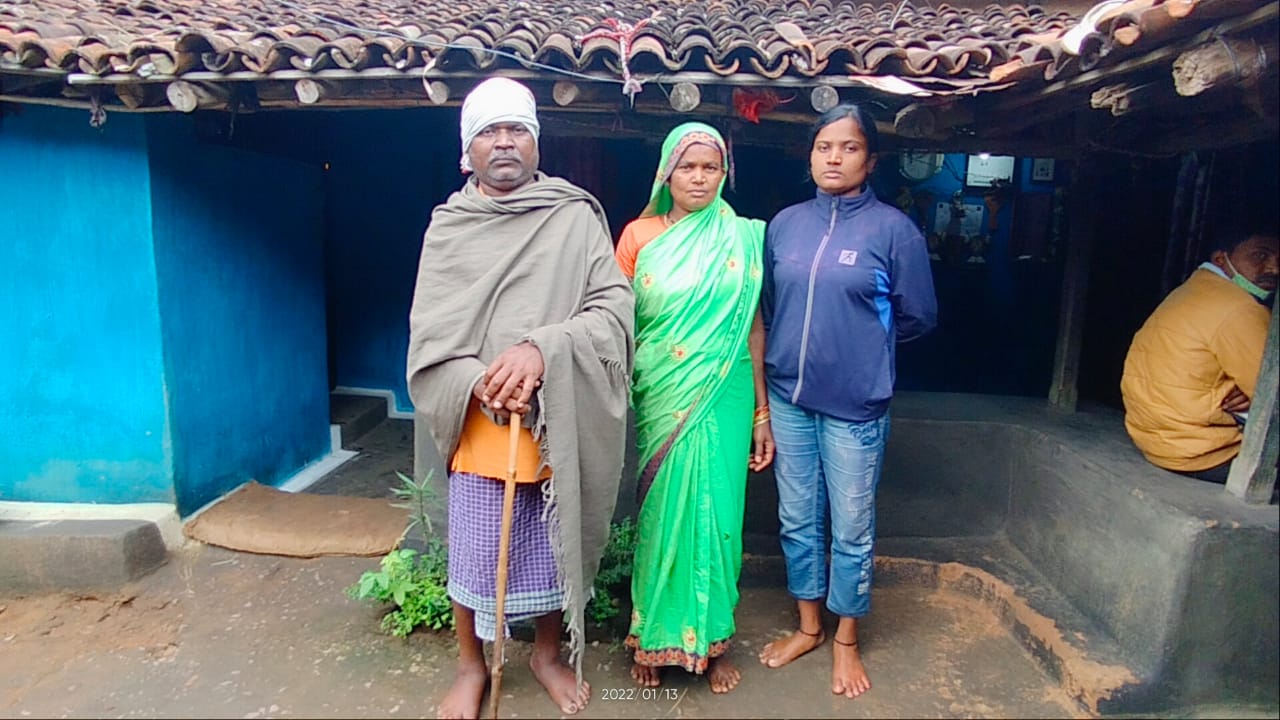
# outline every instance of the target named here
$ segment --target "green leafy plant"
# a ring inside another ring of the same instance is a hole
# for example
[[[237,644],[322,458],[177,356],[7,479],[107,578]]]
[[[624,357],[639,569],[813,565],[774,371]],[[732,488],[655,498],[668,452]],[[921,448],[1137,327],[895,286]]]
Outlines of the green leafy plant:
[[[428,511],[440,501],[431,482],[435,472],[429,470],[421,482],[416,482],[401,472],[396,473],[401,482],[401,487],[391,489],[392,493],[404,502],[392,503],[393,507],[404,509],[409,512],[409,522],[404,533],[410,533],[415,527],[419,529],[424,541],[429,541],[434,532]]]
[[[405,637],[421,626],[435,630],[454,629],[454,621],[451,602],[447,594],[447,548],[434,534],[428,511],[438,500],[431,482],[431,472],[418,483],[401,473],[397,473],[402,485],[392,491],[404,501],[395,505],[409,511],[410,519],[406,533],[417,527],[423,541],[423,552],[408,548],[394,550],[382,558],[379,570],[365,572],[358,581],[346,590],[352,599],[391,603],[397,606],[382,617],[381,630],[397,637]]]
[[[633,556],[638,537],[636,525],[632,519],[628,517],[621,522],[612,524],[609,539],[605,547],[594,584],[595,593],[586,609],[587,616],[598,625],[602,625],[617,617],[620,611],[621,601],[614,593],[629,593],[629,580],[633,571]]]
[[[365,572],[346,592],[352,598],[396,605],[381,618],[381,631],[397,637],[406,637],[420,626],[435,630],[453,630],[455,626],[451,602],[447,593],[447,547],[434,533],[428,511],[439,502],[429,474],[418,483],[402,473],[396,473],[402,484],[392,492],[403,501],[394,505],[408,511],[410,519],[406,533],[417,529],[423,541],[423,551],[402,547],[383,556],[378,570]],[[617,594],[628,594],[638,530],[633,520],[627,517],[620,523],[612,523],[609,539],[604,550],[594,585],[595,593],[586,609],[587,617],[598,625],[604,625],[619,615],[622,601]]]

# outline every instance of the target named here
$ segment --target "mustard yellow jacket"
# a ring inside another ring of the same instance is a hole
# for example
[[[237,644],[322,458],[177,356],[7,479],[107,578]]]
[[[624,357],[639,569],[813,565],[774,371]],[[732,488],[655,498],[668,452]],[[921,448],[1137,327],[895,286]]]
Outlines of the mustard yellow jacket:
[[[1165,298],[1134,337],[1126,358],[1121,384],[1126,427],[1134,443],[1153,464],[1170,470],[1195,471],[1211,468],[1234,458],[1238,453],[1243,432],[1232,417],[1220,408],[1223,400],[1235,385],[1252,399],[1255,393],[1271,312],[1228,279],[1202,267]]]

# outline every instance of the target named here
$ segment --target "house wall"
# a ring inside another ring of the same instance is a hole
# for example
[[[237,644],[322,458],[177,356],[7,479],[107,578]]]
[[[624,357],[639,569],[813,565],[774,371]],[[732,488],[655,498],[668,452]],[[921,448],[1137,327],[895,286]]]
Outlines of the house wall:
[[[187,514],[243,482],[278,483],[329,451],[321,173],[319,169],[282,158],[209,143],[197,136],[190,117],[153,115],[148,121],[155,252],[162,337],[173,432],[174,483],[180,513]]]
[[[926,236],[946,234],[936,222],[936,206],[959,192],[963,205],[982,207],[981,232],[989,236],[989,244],[978,255],[939,238],[930,238],[935,251],[932,266],[939,311],[938,326],[930,336],[898,347],[898,389],[1045,397],[1050,383],[1055,345],[1061,281],[1061,225],[1053,229],[1054,190],[1064,184],[1065,172],[1058,166],[1053,181],[1035,181],[1031,179],[1032,158],[1016,158],[1014,179],[998,208],[992,231],[991,214],[984,202],[984,189],[965,185],[966,154],[948,154],[940,171],[928,180],[912,182],[901,175],[896,156],[884,156],[871,181],[881,200],[898,206],[901,193],[930,195],[929,208],[922,213],[910,204],[905,211],[920,225]],[[1033,227],[1024,226],[1020,213],[1030,216],[1029,201],[1039,200],[1042,211]]]
[[[331,385],[393,391],[399,411],[411,410],[403,375],[407,343],[407,318],[423,232],[433,207],[459,187],[457,108],[422,108],[409,110],[326,113],[263,113],[240,117],[231,144],[301,159],[324,170],[326,272]],[[967,257],[942,257],[933,266],[940,308],[938,329],[930,336],[899,348],[898,383],[899,389],[1046,396],[1051,377],[1061,280],[1060,244],[1054,244],[1052,208],[1061,203],[1053,194],[1067,180],[1060,164],[1052,182],[1031,180],[1032,159],[1019,157],[1011,191],[998,212],[995,230],[979,264],[966,262]],[[614,235],[644,207],[662,139],[581,138],[549,118],[541,144],[543,169],[587,187],[604,202]],[[725,194],[741,215],[768,219],[784,206],[812,197],[814,187],[806,179],[808,153],[798,148],[785,151],[748,144],[754,130],[746,127],[735,136],[736,189]],[[966,204],[983,205],[983,190],[964,186],[966,155],[948,154],[946,166],[928,181],[912,182],[900,175],[896,156],[886,154],[871,180],[880,198],[894,203],[901,189],[931,193],[937,201],[946,201],[959,189]],[[1051,212],[1042,213],[1040,243],[1028,243],[1019,223],[1029,215],[1014,206],[1033,196],[1042,199]],[[918,221],[930,232],[934,223],[932,206]]]
[[[0,367],[0,500],[114,503],[173,501],[170,431],[167,420],[155,265],[152,254],[146,136],[142,117],[116,114],[100,130],[89,127],[88,112],[25,106],[0,122]]]
[[[1208,258],[1203,256],[1184,257],[1185,248],[1170,238],[1181,157],[1156,158],[1103,156],[1095,161],[1099,188],[1096,212],[1100,219],[1092,247],[1080,358],[1079,387],[1080,399],[1122,408],[1119,389],[1125,356],[1135,333],[1164,298],[1163,275],[1166,261],[1179,269],[1188,261],[1193,265]],[[1210,232],[1226,219],[1240,220],[1276,229],[1280,178],[1276,171],[1280,158],[1280,141],[1273,139],[1244,146],[1201,154],[1202,159],[1213,166],[1204,219]],[[1190,207],[1178,207],[1178,214],[1190,213]]]
[[[335,385],[394,391],[398,410],[412,412],[404,374],[408,343],[408,318],[423,235],[433,208],[463,184],[458,168],[456,112],[407,111],[345,113],[328,118],[323,130],[325,153],[325,214],[329,318],[332,337],[333,380]]]

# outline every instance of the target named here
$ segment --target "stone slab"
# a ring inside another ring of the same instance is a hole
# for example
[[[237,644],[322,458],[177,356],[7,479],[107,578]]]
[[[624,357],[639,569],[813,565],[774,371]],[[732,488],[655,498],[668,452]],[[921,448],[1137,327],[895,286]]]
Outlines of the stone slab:
[[[88,520],[72,519],[36,521],[0,521],[0,594],[11,595],[55,591],[89,591],[114,589],[144,576],[164,564],[168,554],[158,525],[151,521],[120,519]]]

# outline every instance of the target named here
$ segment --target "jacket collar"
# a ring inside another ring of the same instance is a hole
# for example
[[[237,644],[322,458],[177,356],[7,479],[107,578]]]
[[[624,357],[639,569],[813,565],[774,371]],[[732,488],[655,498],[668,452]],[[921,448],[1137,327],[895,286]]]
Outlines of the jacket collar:
[[[876,197],[874,192],[869,184],[864,184],[862,192],[853,197],[835,196],[818,189],[816,193],[816,201],[820,209],[825,213],[831,212],[834,207],[838,217],[845,218],[853,215],[875,202]]]

